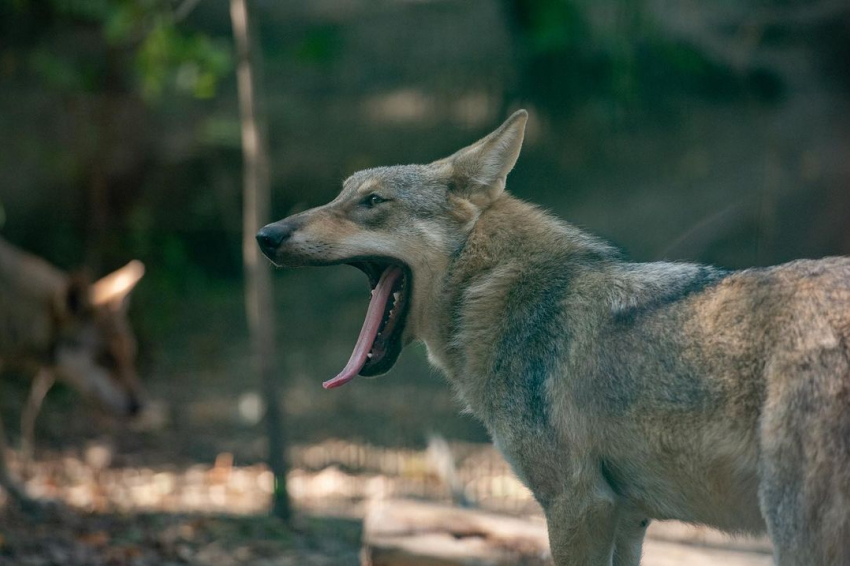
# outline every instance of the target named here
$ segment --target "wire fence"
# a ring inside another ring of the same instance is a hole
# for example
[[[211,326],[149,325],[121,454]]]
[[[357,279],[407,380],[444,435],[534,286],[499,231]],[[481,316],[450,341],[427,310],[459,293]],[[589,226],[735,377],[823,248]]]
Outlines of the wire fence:
[[[461,498],[471,506],[518,515],[538,515],[541,510],[526,487],[519,482],[496,450],[488,445],[465,443],[444,443],[448,451],[432,446],[424,450],[388,448],[337,440],[330,440],[316,444],[294,446],[290,452],[291,471],[288,477],[289,491],[297,508],[313,511],[359,515],[363,505],[375,500],[403,497],[447,502]],[[220,453],[213,464],[196,464],[183,467],[172,465],[129,467],[111,466],[110,448],[104,445],[93,445],[82,451],[45,452],[35,461],[25,465],[16,453],[10,454],[10,467],[20,477],[25,477],[25,489],[32,497],[59,500],[76,507],[97,511],[155,511],[189,513],[253,514],[266,512],[274,486],[273,475],[264,464],[238,466],[230,453]]]

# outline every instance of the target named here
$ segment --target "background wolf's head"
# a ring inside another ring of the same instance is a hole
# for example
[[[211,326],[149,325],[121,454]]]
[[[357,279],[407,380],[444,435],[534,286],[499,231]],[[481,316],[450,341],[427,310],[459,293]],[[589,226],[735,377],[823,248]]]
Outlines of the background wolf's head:
[[[54,360],[57,376],[87,395],[92,396],[117,413],[135,415],[141,408],[141,393],[135,367],[136,355],[136,340],[127,318],[128,299],[130,293],[144,273],[144,267],[140,262],[135,261],[91,284],[81,275],[71,276],[66,292],[57,301],[55,312],[57,334],[55,344]]]

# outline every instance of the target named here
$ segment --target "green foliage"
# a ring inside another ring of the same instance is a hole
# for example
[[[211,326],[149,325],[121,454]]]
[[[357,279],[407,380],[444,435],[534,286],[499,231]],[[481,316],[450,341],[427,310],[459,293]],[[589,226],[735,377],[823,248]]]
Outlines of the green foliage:
[[[341,35],[337,26],[327,25],[311,27],[296,48],[294,53],[296,60],[304,64],[320,66],[327,66],[336,58],[342,47]]]
[[[232,64],[229,50],[225,47],[206,36],[198,33],[192,34],[182,33],[170,20],[160,17],[140,44],[136,60],[142,93],[149,98],[158,98],[170,84],[178,92],[202,99],[213,98],[219,80],[230,72]]]
[[[197,133],[197,138],[201,143],[212,146],[237,150],[241,149],[241,124],[237,116],[229,115],[211,115],[203,120],[199,126]]]
[[[533,52],[542,53],[574,48],[583,40],[588,38],[591,32],[587,22],[576,3],[562,0],[533,0],[525,3],[527,12],[527,31]]]
[[[66,17],[78,18],[92,22],[96,22],[101,20],[107,16],[110,10],[110,4],[108,0],[52,0],[52,4],[57,14]]]
[[[48,87],[52,89],[65,92],[84,91],[90,91],[95,89],[96,79],[96,69],[84,61],[78,61],[74,60],[73,54],[63,53],[57,53],[44,46],[39,46],[28,57],[28,65],[33,74]]]
[[[628,105],[650,110],[656,108],[663,111],[665,98],[685,93],[709,100],[717,100],[750,93],[769,101],[781,95],[782,86],[778,78],[763,70],[741,71],[718,59],[699,47],[666,33],[652,19],[651,12],[641,1],[594,3],[590,0],[507,0],[513,12],[525,50],[526,83],[532,92],[547,92],[556,106],[565,107],[564,98],[603,99],[622,106]]]
[[[232,60],[229,43],[189,29],[176,20],[173,2],[166,0],[51,0],[44,5],[31,0],[17,0],[10,6],[4,6],[3,11],[17,21],[10,26],[37,29],[38,33],[22,34],[24,44],[17,46],[23,53],[32,74],[49,88],[67,92],[92,92],[115,87],[116,74],[125,87],[138,90],[148,101],[159,100],[167,91],[204,100],[215,96],[218,83],[232,71]]]

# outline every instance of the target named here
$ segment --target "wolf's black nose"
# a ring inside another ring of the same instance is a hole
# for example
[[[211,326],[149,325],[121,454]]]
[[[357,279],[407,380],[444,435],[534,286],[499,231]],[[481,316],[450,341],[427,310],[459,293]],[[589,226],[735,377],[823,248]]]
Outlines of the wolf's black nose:
[[[290,236],[293,230],[285,223],[283,224],[271,224],[264,227],[259,230],[256,236],[257,241],[263,253],[272,258],[275,252],[282,242]]]

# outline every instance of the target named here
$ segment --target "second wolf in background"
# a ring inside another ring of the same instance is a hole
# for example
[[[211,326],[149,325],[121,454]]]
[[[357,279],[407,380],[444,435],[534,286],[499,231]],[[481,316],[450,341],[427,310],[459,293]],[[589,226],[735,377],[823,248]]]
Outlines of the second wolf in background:
[[[144,266],[136,260],[90,285],[83,277],[70,276],[39,258],[15,247],[0,238],[0,366],[16,366],[34,377],[32,393],[24,412],[23,427],[31,426],[41,400],[55,378],[65,381],[81,392],[96,399],[117,414],[131,416],[141,410],[141,389],[135,370],[136,343],[127,315],[129,294],[144,274]],[[5,440],[0,427],[0,485],[18,500],[25,501],[26,497],[8,472],[4,457]]]

